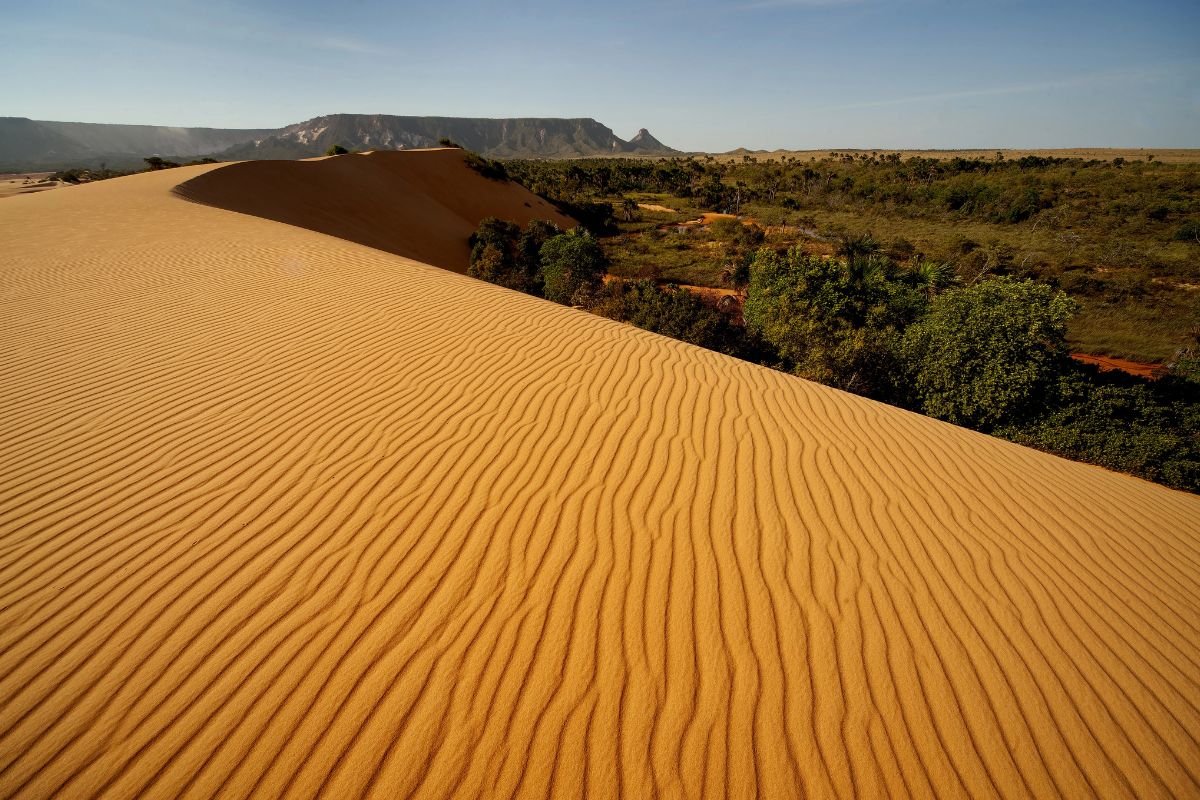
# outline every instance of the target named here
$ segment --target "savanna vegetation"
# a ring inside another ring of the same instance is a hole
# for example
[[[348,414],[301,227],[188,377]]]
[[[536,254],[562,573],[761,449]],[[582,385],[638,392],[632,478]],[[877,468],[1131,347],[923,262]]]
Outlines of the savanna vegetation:
[[[965,283],[997,275],[1033,279],[1063,291],[1079,304],[1066,333],[1071,350],[1162,364],[1188,343],[1189,329],[1200,321],[1200,164],[1117,160],[1109,161],[1038,157],[973,159],[939,159],[858,153],[813,160],[785,156],[778,159],[722,161],[709,157],[645,160],[507,161],[507,174],[547,198],[574,206],[606,206],[612,212],[603,243],[614,273],[623,277],[725,288],[744,250],[709,225],[682,225],[706,212],[728,213],[757,226],[773,249],[801,246],[808,254],[832,256],[839,240],[871,234],[888,257],[900,265],[915,260],[945,264]]]

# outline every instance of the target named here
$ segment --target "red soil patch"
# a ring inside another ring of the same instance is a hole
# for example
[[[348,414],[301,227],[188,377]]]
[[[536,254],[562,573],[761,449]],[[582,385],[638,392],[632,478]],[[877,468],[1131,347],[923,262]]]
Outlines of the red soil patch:
[[[1081,353],[1072,353],[1072,358],[1080,362],[1097,365],[1103,371],[1119,370],[1140,377],[1151,379],[1156,379],[1162,376],[1165,372],[1163,365],[1129,360],[1105,356],[1099,356]]]

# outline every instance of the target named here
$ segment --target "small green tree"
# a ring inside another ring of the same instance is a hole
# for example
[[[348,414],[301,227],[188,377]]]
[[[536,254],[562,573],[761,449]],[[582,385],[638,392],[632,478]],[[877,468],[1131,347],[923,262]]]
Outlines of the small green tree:
[[[469,240],[471,251],[467,273],[471,276],[513,289],[524,291],[528,289],[528,281],[523,270],[518,266],[517,245],[521,230],[515,222],[489,217],[481,221],[476,231]]]
[[[957,277],[952,264],[914,257],[908,266],[906,272],[906,278],[911,285],[931,297],[956,283]]]
[[[903,341],[903,354],[912,374],[914,389],[925,413],[958,424],[985,429],[1013,420],[1029,409],[1055,377],[1068,354],[1065,342],[1066,326],[1077,305],[1062,292],[1032,281],[1001,277],[945,292],[932,301],[928,315],[908,328]]]
[[[606,266],[606,259],[597,241],[584,229],[580,227],[546,240],[541,249],[541,261],[545,297],[550,300],[568,305],[580,303],[585,295],[597,291],[602,284]]]
[[[882,251],[882,246],[870,233],[853,236],[842,236],[838,243],[836,255],[843,259],[848,268],[852,270],[861,270],[873,261]]]
[[[1165,366],[1169,374],[1179,379],[1200,385],[1200,324],[1190,329],[1188,333],[1191,342],[1184,347],[1179,348]]]
[[[792,364],[792,371],[799,376],[880,399],[899,400],[899,340],[904,327],[923,310],[925,298],[896,275],[885,260],[857,260],[854,268],[838,261],[811,257],[797,247],[781,254],[765,248],[756,253],[750,267],[750,279],[743,311],[747,325]]]
[[[530,221],[520,236],[517,245],[517,264],[526,277],[527,287],[525,291],[539,296],[543,294],[544,281],[542,273],[541,258],[542,249],[546,242],[563,233],[562,229],[551,221],[536,219]]]
[[[148,166],[148,170],[155,171],[177,167],[181,166],[178,163],[165,160],[158,156],[154,156],[143,159]]]
[[[1174,240],[1196,244],[1200,244],[1200,220],[1190,219],[1180,224],[1176,229],[1173,235]]]
[[[467,272],[471,276],[513,289],[541,296],[542,287],[541,250],[546,241],[563,232],[558,226],[546,220],[532,220],[524,231],[513,221],[490,217],[484,219],[469,240],[471,253]]]
[[[474,249],[468,269],[468,275],[475,278],[511,288],[522,288],[510,285],[515,278],[511,260],[505,252],[493,244],[488,243]]]
[[[350,150],[339,144],[334,144],[326,150],[324,155],[329,156],[348,154]]]

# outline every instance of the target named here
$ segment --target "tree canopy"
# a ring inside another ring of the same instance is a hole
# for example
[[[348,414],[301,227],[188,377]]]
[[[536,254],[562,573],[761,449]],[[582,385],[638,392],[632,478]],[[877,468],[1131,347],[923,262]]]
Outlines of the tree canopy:
[[[948,290],[932,300],[928,314],[907,329],[902,347],[911,368],[915,392],[925,413],[954,423],[987,429],[1025,411],[1047,389],[1067,355],[1066,326],[1077,305],[1062,292],[1033,281],[999,277],[970,286]]]
[[[782,253],[763,248],[754,255],[744,313],[746,322],[791,363],[793,372],[802,377],[879,398],[888,398],[894,394],[893,384],[898,373],[898,349],[902,328],[922,310],[925,300],[887,261],[859,261],[851,265],[810,256],[795,248]]]
[[[544,283],[544,296],[550,300],[569,305],[576,303],[585,293],[597,291],[602,284],[606,261],[599,244],[592,235],[581,227],[548,239],[541,248],[541,264]]]

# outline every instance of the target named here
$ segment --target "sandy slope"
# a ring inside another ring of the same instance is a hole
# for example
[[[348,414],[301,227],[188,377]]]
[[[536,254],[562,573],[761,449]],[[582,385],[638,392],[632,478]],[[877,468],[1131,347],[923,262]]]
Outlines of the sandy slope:
[[[533,219],[547,219],[572,228],[575,222],[517,183],[489,180],[464,166],[464,152],[457,149],[432,149],[412,158],[412,152],[386,151],[298,161],[247,161],[200,175],[180,186],[177,193],[191,200],[314,230],[459,272],[465,272],[469,255],[467,240],[484,217],[498,215],[524,224]]]
[[[1200,782],[1200,498],[1034,452],[315,232],[187,202],[169,192],[177,181],[213,168],[199,167],[120,179],[0,202],[0,796],[9,797],[581,797],[587,797],[1197,796]]]
[[[47,178],[53,173],[32,173],[11,176],[0,176],[0,200],[22,194],[29,194],[61,187],[63,182],[50,180]]]

